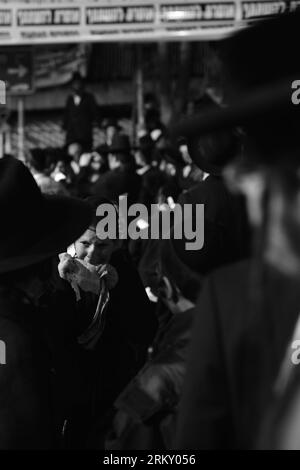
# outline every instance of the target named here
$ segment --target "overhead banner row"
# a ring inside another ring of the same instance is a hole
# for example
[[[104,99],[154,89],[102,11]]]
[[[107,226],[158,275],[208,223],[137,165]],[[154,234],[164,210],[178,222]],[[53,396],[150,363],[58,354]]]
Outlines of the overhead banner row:
[[[45,3],[0,3],[0,45],[53,43],[62,42],[84,42],[130,40],[139,41],[163,39],[177,40],[188,39],[218,39],[231,32],[234,28],[239,27],[248,22],[293,10],[300,6],[300,0],[246,1],[242,0],[224,1],[165,0],[153,1],[142,0],[138,1],[127,0],[101,0],[101,4],[76,0],[71,3],[57,3],[53,2]]]

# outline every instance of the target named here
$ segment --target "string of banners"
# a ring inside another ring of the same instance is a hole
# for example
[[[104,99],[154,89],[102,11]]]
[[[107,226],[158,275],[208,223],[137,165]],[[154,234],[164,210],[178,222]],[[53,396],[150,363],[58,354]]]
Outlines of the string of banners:
[[[130,40],[180,39],[217,39],[229,33],[233,29],[246,23],[292,10],[300,7],[300,0],[277,0],[249,1],[239,0],[229,1],[162,0],[155,1],[141,0],[101,0],[101,3],[75,0],[67,3],[60,2],[0,3],[0,41],[1,45],[10,44],[32,44],[66,42],[81,42]]]

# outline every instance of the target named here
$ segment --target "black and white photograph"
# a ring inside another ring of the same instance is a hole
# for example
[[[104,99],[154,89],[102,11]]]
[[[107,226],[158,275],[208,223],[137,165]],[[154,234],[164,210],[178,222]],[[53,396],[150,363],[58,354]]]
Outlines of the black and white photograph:
[[[57,464],[67,454],[71,466],[81,454],[83,464],[92,469],[88,459],[90,455],[98,465],[124,465],[129,469],[142,464],[203,465],[202,450],[257,451],[300,450],[300,53],[300,0],[0,0],[0,456],[30,454],[55,456]]]

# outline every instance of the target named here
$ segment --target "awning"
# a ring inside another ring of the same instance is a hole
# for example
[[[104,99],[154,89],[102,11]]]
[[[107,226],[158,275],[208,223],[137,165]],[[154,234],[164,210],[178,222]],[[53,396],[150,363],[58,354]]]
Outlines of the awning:
[[[68,2],[45,1],[25,3],[19,2],[0,2],[0,45],[20,45],[62,43],[71,43],[109,41],[128,41],[135,42],[139,41],[176,40],[211,40],[220,39],[228,34],[252,21],[293,10],[300,5],[300,0],[247,1],[239,0],[228,1],[171,0],[111,0],[91,1],[76,0]]]

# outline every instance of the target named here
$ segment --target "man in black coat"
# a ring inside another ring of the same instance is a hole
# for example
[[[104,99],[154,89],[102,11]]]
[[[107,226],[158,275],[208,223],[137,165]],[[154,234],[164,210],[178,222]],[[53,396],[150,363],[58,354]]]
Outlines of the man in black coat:
[[[289,340],[299,313],[300,297],[299,289],[287,278],[269,267],[265,268],[265,274],[267,281],[264,286],[264,298],[269,300],[261,306],[253,296],[256,266],[248,261],[244,261],[235,265],[221,269],[208,278],[198,301],[184,394],[182,398],[176,446],[181,449],[249,449],[256,445],[262,419],[268,408],[273,392],[273,387]]]
[[[31,174],[22,163],[10,156],[4,156],[0,161],[0,206],[2,227],[0,237],[0,343],[5,345],[6,354],[5,361],[0,362],[0,449],[49,449],[59,447],[64,421],[68,412],[64,405],[76,402],[77,392],[70,394],[71,388],[78,390],[78,379],[76,355],[72,354],[72,325],[65,329],[64,318],[60,318],[58,324],[54,322],[55,312],[45,306],[44,300],[51,292],[51,258],[55,256],[79,236],[89,224],[91,213],[89,206],[84,202],[68,198],[42,195]],[[66,379],[59,380],[64,377],[69,377],[69,386]],[[59,349],[53,344],[61,344]],[[61,356],[58,351],[65,351]]]
[[[81,145],[83,151],[86,152],[91,151],[93,147],[93,125],[95,124],[97,117],[97,105],[94,96],[90,93],[85,91],[83,79],[80,74],[77,72],[73,74],[72,85],[73,92],[67,99],[64,115],[63,127],[66,133],[66,145],[77,143]]]
[[[236,94],[228,107],[218,112],[207,115],[204,124],[198,126],[197,134],[209,131],[205,127],[209,122],[211,131],[222,126],[241,124],[244,128],[244,164],[236,166],[236,175],[240,187],[246,196],[249,217],[254,230],[254,259],[218,271],[207,279],[199,298],[187,372],[179,419],[177,440],[175,446],[180,449],[248,449],[256,446],[262,422],[270,404],[277,399],[282,367],[286,356],[290,368],[293,350],[290,346],[298,317],[300,304],[299,287],[300,272],[299,225],[299,111],[291,102],[290,90],[291,84],[290,76],[299,74],[299,64],[295,63],[293,53],[288,45],[296,42],[299,38],[300,14],[295,13],[261,23],[230,38],[227,43],[227,62]],[[280,58],[276,52],[283,38],[287,43]],[[250,72],[257,69],[261,70],[259,76]],[[253,47],[258,52],[252,55]]]
[[[94,340],[88,341],[80,341],[79,355],[85,365],[86,381],[84,398],[81,409],[75,408],[69,427],[68,446],[75,448],[89,446],[99,448],[103,445],[102,439],[111,417],[113,401],[144,364],[147,356],[147,350],[153,339],[157,328],[157,322],[137,271],[133,265],[125,248],[121,246],[121,240],[98,238],[96,231],[97,224],[101,221],[101,217],[96,217],[96,208],[103,203],[107,205],[109,201],[96,198],[88,199],[94,210],[94,218],[89,228],[74,244],[76,254],[75,258],[94,266],[107,264],[116,271],[116,284],[109,292],[109,300],[101,316],[102,320],[94,333]],[[60,296],[67,310],[73,312],[74,324],[77,330],[78,339],[86,337],[85,333],[93,321],[99,300],[99,295],[81,290],[81,299],[76,301],[75,293],[64,280],[64,286]]]
[[[162,171],[155,167],[153,165],[155,146],[154,142],[148,134],[139,139],[139,147],[136,154],[136,161],[139,167],[137,170],[137,174],[141,177],[141,190],[138,198],[138,202],[145,205],[149,211],[151,208],[151,204],[156,204],[158,201],[159,190],[163,187],[166,182],[166,178]]]
[[[198,136],[188,139],[188,146],[190,155],[195,164],[203,171],[203,180],[192,188],[183,192],[180,196],[178,201],[181,205],[188,204],[204,204],[205,219],[216,231],[219,242],[219,248],[216,254],[219,258],[219,262],[212,264],[212,267],[226,263],[236,261],[249,256],[250,240],[250,228],[247,222],[246,208],[242,196],[233,194],[229,189],[226,184],[223,173],[227,161],[238,157],[240,150],[240,142],[235,132],[228,130],[220,130],[220,131],[212,133],[207,136]],[[210,109],[217,109],[217,105],[212,105]]]
[[[100,197],[115,201],[118,201],[119,196],[127,194],[128,200],[128,205],[132,204],[137,202],[141,184],[140,176],[137,175],[135,169],[135,162],[130,150],[130,143],[128,137],[125,135],[116,134],[113,138],[112,143],[108,150],[109,152],[108,158],[110,170],[99,178],[92,191],[93,196]]]

